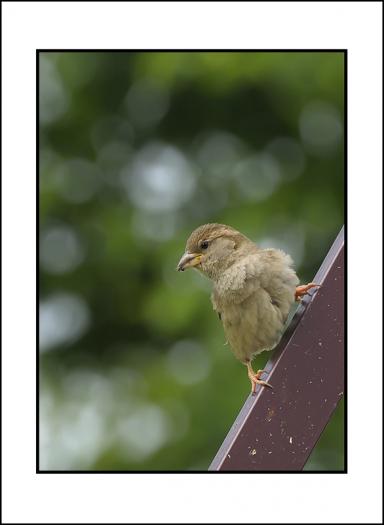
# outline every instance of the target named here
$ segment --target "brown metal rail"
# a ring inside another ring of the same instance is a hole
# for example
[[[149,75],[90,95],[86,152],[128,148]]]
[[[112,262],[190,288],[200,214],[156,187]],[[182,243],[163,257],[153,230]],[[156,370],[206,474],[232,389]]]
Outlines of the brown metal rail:
[[[211,471],[301,471],[344,392],[344,229],[342,228],[313,280],[322,286],[316,291],[312,291],[304,298],[265,369],[268,373],[268,381],[273,385],[274,389],[260,387],[255,396],[249,396],[210,466]]]

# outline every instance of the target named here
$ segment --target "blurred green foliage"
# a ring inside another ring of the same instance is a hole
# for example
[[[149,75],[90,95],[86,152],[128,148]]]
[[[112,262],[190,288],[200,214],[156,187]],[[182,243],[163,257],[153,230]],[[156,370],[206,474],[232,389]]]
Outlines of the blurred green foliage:
[[[190,231],[204,222],[228,223],[263,245],[283,248],[293,256],[301,282],[313,277],[343,223],[343,57],[342,53],[272,52],[107,52],[47,52],[39,54],[40,110],[40,465],[41,469],[170,470],[206,470],[249,392],[250,387],[244,367],[232,356],[210,304],[210,283],[192,270],[181,275],[174,271]],[[343,469],[343,406],[340,405],[309,460],[306,469]],[[269,356],[265,353],[258,357],[254,366],[261,368]]]

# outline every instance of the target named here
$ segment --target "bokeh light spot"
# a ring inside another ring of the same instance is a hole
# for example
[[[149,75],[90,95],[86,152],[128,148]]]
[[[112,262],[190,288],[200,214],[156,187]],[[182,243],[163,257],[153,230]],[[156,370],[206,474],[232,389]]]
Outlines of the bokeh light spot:
[[[179,150],[172,146],[151,143],[141,149],[134,159],[132,170],[126,168],[122,173],[122,179],[126,189],[128,197],[136,207],[151,211],[168,211],[180,208],[193,194],[195,187],[195,179],[190,165],[186,158]]]
[[[169,91],[163,86],[161,86],[149,79],[142,79],[135,82],[129,90],[126,96],[124,104],[128,114],[134,124],[140,127],[147,127],[156,125],[166,114],[169,108]]]
[[[333,154],[340,142],[342,135],[342,125],[340,113],[333,105],[322,101],[313,101],[304,107],[300,116],[299,124],[301,137],[305,145],[311,153],[321,156],[325,156]]]
[[[151,213],[144,210],[137,210],[133,216],[132,221],[132,229],[136,236],[140,238],[142,237],[159,242],[173,238],[176,230],[177,217],[175,213],[170,213],[166,214],[160,213]]]
[[[71,469],[76,470],[81,462],[82,468],[89,468],[101,452],[105,444],[104,436],[105,430],[102,416],[92,400],[80,404],[75,402],[65,404],[58,407],[54,402],[48,403],[48,395],[45,391],[41,396],[40,432],[41,430],[40,448],[44,450],[40,462],[40,469],[66,470]]]
[[[168,369],[173,376],[179,383],[189,385],[200,382],[208,376],[211,368],[211,363],[209,355],[197,342],[185,340],[181,340],[174,344],[171,348],[166,357]]]
[[[290,223],[288,228],[281,223],[278,227],[271,231],[271,235],[266,236],[258,240],[257,245],[262,248],[272,248],[281,249],[292,257],[296,269],[300,266],[303,260],[305,247],[306,233],[304,227],[299,223]]]
[[[41,124],[46,125],[53,123],[61,117],[67,110],[69,106],[69,99],[63,83],[53,61],[41,54],[39,56],[39,119]]]
[[[302,175],[306,164],[304,152],[299,142],[289,137],[278,137],[269,143],[266,149],[267,152],[270,153],[279,164],[282,177],[286,180],[290,181],[295,179]]]
[[[101,173],[99,167],[95,164],[84,159],[77,158],[61,163],[53,173],[54,179],[54,184],[58,193],[67,201],[76,204],[80,204],[92,199],[99,188],[101,179]]]
[[[149,404],[143,404],[135,409],[131,414],[119,422],[117,428],[117,435],[119,442],[124,454],[132,461],[139,462],[148,456],[156,452],[166,443],[169,438],[170,427],[171,423],[167,414],[163,409],[156,405],[147,403]]]
[[[72,343],[80,338],[86,331],[90,324],[90,314],[88,306],[80,296],[74,294],[64,293],[58,293],[45,300],[41,301],[39,310],[40,320],[40,351],[43,352],[50,350],[59,345],[66,343]]]
[[[84,250],[81,242],[74,230],[67,226],[61,226],[51,227],[42,231],[40,237],[40,263],[43,269],[48,272],[54,274],[60,274],[72,271],[84,260]]]
[[[238,163],[235,169],[235,178],[238,190],[242,197],[248,200],[257,201],[262,201],[271,195],[275,190],[281,179],[280,168],[276,160],[269,153],[261,153],[248,158]]]
[[[209,179],[216,187],[220,181],[232,175],[233,168],[236,162],[244,155],[245,147],[241,140],[233,134],[225,131],[215,131],[198,138],[196,142],[199,144],[196,155],[200,165],[209,173]]]

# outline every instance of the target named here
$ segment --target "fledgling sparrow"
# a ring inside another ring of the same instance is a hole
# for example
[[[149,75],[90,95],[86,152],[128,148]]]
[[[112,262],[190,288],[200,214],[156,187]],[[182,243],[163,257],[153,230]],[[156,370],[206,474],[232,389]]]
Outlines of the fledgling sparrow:
[[[213,281],[212,304],[223,325],[225,334],[234,354],[247,368],[253,394],[257,384],[272,387],[260,378],[264,370],[255,373],[251,364],[253,358],[262,351],[274,349],[282,334],[289,311],[295,300],[299,300],[311,288],[318,285],[311,283],[298,287],[299,280],[292,266],[292,258],[279,249],[262,249],[244,235],[230,226],[215,223],[202,225],[192,232],[186,244],[186,250],[177,267],[179,271],[194,267]]]

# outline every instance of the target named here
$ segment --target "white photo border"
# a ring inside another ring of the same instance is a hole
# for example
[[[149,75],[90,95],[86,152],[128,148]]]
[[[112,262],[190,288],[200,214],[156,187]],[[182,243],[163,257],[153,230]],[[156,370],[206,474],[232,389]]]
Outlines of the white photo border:
[[[382,2],[2,2],[2,138],[3,298],[2,408],[3,436],[2,446],[3,518],[4,523],[288,523],[380,523],[382,518],[381,494],[382,482],[382,296],[382,151]],[[158,474],[36,474],[35,406],[36,284],[36,95],[35,91],[36,49],[348,49],[348,474],[276,475]],[[367,366],[360,369],[365,351]]]

